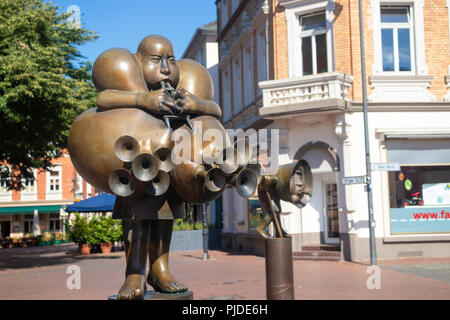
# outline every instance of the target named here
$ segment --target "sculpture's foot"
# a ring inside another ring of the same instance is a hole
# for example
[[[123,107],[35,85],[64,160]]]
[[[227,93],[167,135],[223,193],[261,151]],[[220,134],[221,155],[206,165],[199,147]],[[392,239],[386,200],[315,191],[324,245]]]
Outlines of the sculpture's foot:
[[[266,227],[267,226],[262,226],[260,225],[256,227],[255,230],[257,233],[266,239],[270,238],[270,235],[266,233],[265,229]]]
[[[131,274],[126,277],[125,282],[119,291],[117,298],[119,300],[140,300],[144,299],[146,292],[145,276],[140,274]]]
[[[167,271],[154,272],[150,271],[147,278],[147,283],[153,287],[156,292],[171,293],[175,293],[187,291],[188,288],[179,282],[175,280],[171,273]]]

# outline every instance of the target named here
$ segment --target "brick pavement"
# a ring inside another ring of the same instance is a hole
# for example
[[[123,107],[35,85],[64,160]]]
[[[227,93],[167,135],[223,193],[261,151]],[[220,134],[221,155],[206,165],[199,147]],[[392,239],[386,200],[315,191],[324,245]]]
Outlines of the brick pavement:
[[[107,255],[95,254],[85,257],[78,255],[73,243],[59,246],[28,248],[0,249],[0,299],[48,299],[52,300],[67,299],[105,299],[108,295],[116,293],[123,280],[125,261],[123,252],[112,253]],[[366,282],[369,275],[366,273],[367,265],[362,263],[334,262],[294,261],[295,299],[450,299],[450,258],[442,259],[422,259],[381,261],[381,290],[367,290]],[[235,254],[219,251],[210,251],[210,259],[205,261],[201,259],[203,251],[187,251],[171,253],[171,269],[177,278],[193,291],[195,299],[265,299],[265,273],[264,258],[255,255]],[[66,272],[67,267],[75,264],[81,268],[81,290],[70,290],[66,288],[66,281],[69,276]]]

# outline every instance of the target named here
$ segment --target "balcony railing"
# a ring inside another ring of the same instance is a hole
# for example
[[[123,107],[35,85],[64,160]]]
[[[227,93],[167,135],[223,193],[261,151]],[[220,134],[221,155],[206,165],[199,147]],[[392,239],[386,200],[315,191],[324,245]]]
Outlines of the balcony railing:
[[[261,112],[262,116],[266,113],[279,113],[269,108],[285,107],[283,110],[290,113],[300,110],[316,109],[322,107],[330,107],[338,101],[343,102],[349,99],[348,89],[352,85],[353,79],[352,75],[347,75],[337,72],[329,73],[277,80],[271,80],[258,83],[263,91],[263,106]]]

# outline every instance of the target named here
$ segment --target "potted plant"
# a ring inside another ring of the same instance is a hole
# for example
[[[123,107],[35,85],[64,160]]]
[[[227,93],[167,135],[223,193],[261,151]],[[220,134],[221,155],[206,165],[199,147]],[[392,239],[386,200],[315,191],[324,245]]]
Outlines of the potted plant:
[[[52,234],[49,232],[45,232],[43,233],[42,233],[39,239],[39,245],[41,246],[50,245],[52,240]]]
[[[89,222],[87,218],[78,214],[76,214],[73,220],[68,233],[69,236],[72,241],[79,245],[81,255],[90,255],[90,246],[95,242],[92,235],[92,222]]]
[[[104,254],[110,253],[112,245],[113,220],[103,215],[93,220],[93,237],[95,238],[95,242],[99,244],[101,248],[101,252]]]
[[[122,242],[123,240],[123,232],[121,220],[113,219],[111,219],[112,221],[111,235],[111,239],[114,245],[113,247],[115,252],[117,250],[118,242]]]
[[[64,238],[64,236],[62,232],[55,232],[54,236],[55,240],[55,244],[59,244],[63,242]]]

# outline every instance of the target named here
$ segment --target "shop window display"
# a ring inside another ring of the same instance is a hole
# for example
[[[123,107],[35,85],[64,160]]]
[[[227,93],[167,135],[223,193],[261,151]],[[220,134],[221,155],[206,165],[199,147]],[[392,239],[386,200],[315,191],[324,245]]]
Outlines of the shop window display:
[[[414,233],[450,233],[450,165],[402,165],[400,171],[389,172],[390,212],[391,234]]]

